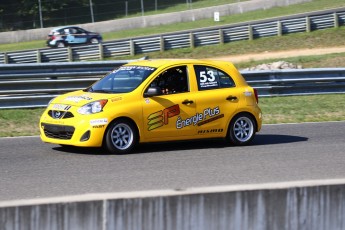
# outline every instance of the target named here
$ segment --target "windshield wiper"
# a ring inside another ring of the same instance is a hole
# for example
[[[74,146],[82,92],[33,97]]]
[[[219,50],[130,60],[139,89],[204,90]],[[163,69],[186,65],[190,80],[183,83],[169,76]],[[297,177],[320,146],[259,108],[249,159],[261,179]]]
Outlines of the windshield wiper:
[[[100,93],[115,93],[113,91],[107,90],[93,90],[89,92]]]
[[[82,91],[87,92],[102,93],[112,93],[110,94],[118,93],[122,93],[124,92],[119,92],[108,90],[96,89],[98,90],[91,88],[93,87],[89,87],[85,89]]]
[[[93,92],[93,88],[91,87],[87,87],[89,88],[83,89],[83,92]]]

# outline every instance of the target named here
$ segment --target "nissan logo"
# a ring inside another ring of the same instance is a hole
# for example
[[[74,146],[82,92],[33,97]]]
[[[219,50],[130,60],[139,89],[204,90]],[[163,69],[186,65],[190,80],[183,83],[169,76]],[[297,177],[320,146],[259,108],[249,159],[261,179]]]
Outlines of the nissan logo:
[[[60,118],[61,114],[61,112],[59,111],[53,111],[53,117],[56,118]]]

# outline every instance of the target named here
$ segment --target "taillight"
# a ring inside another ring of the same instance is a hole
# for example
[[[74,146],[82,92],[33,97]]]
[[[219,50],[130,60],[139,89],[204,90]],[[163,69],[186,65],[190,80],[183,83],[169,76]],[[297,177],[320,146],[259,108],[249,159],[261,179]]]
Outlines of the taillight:
[[[258,93],[256,89],[254,89],[254,92],[255,98],[257,102],[258,104],[259,102]]]

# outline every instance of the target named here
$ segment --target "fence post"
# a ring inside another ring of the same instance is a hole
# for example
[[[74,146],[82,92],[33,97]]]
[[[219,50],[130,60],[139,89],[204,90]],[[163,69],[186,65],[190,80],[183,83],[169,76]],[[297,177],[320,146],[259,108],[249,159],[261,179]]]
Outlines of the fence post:
[[[68,54],[68,60],[69,62],[73,62],[73,54],[72,49],[69,45],[67,48]]]
[[[282,24],[281,21],[277,21],[277,36],[282,36],[283,34]]]
[[[37,50],[37,63],[41,63],[42,62],[41,58],[41,54],[40,50]]]
[[[102,43],[99,43],[99,59],[102,60],[103,60],[104,56],[104,48]]]
[[[337,28],[339,27],[339,18],[336,12],[334,14],[334,27]]]
[[[9,63],[8,56],[8,55],[5,51],[4,54],[4,64],[8,64]]]
[[[190,44],[190,48],[194,48],[195,47],[194,42],[194,36],[192,32],[190,32],[189,35]]]
[[[308,16],[306,16],[306,32],[311,32],[311,24],[310,17]]]
[[[220,44],[224,44],[224,34],[222,29],[219,29],[219,36]]]
[[[249,40],[253,40],[254,38],[253,28],[252,25],[248,25],[248,38]]]
[[[129,40],[130,50],[130,55],[133,56],[135,55],[135,45],[133,40],[131,39]]]
[[[162,35],[160,35],[160,51],[163,52],[165,51],[165,46],[164,39]]]

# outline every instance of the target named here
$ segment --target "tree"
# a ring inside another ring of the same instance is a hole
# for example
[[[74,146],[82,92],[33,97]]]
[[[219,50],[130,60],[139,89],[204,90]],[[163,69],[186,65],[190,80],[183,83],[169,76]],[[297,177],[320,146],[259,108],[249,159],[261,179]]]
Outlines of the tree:
[[[39,23],[39,5],[39,0],[2,0],[0,4],[0,11],[3,17],[1,19],[2,30],[6,30],[8,29],[13,30],[19,28],[23,29],[28,28],[33,28],[38,27]],[[44,21],[45,20],[50,20],[52,15],[56,12],[60,11],[66,8],[73,8],[77,9],[81,7],[89,5],[89,0],[41,0],[41,8]]]

